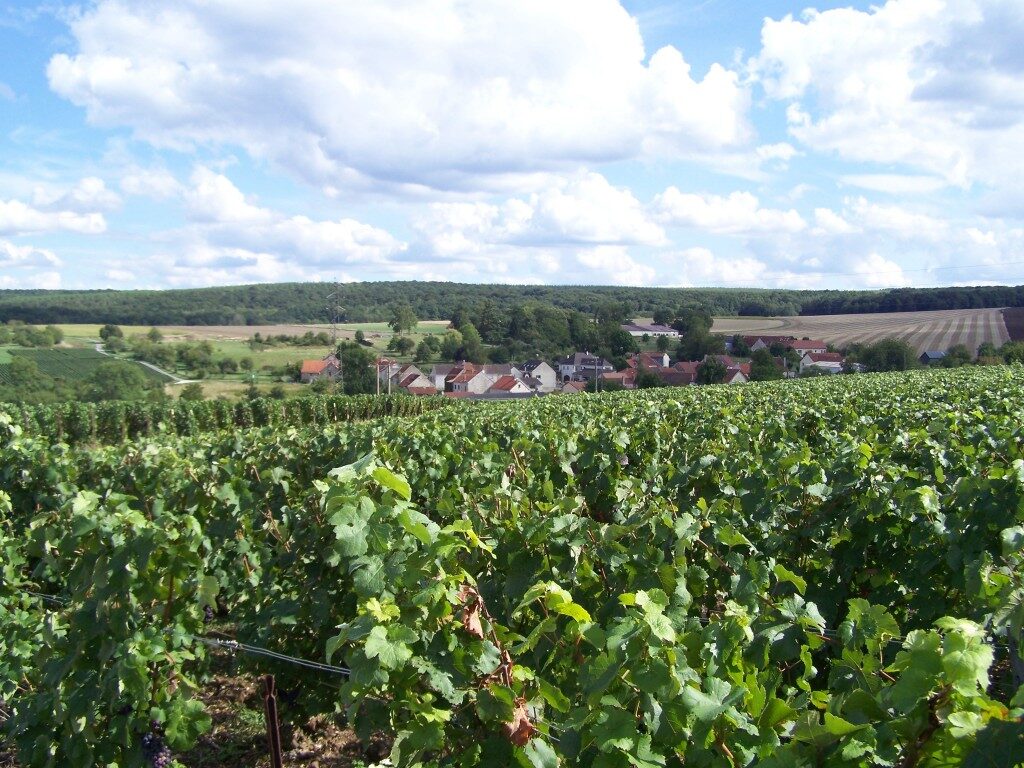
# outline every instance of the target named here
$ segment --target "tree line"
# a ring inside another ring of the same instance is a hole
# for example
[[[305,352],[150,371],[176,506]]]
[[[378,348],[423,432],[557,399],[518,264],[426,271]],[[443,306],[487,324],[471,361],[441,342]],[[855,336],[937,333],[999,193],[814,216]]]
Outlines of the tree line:
[[[342,322],[387,322],[393,319],[393,307],[406,304],[418,318],[452,319],[466,307],[487,301],[507,312],[525,304],[542,304],[591,316],[609,302],[625,305],[630,316],[645,316],[686,305],[716,315],[811,315],[1024,306],[1024,286],[989,286],[863,291],[726,288],[652,288],[600,286],[521,286],[404,281],[351,283],[339,286],[337,300]],[[151,291],[85,290],[0,290],[0,321],[18,320],[29,323],[113,323],[129,325],[243,325],[329,322],[335,306],[325,298],[331,289],[321,283],[285,283]]]

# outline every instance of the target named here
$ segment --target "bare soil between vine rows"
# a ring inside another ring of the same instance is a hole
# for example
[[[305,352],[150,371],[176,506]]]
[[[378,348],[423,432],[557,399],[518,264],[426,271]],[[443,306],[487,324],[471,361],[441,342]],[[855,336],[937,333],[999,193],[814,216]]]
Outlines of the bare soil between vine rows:
[[[265,726],[262,692],[255,676],[216,675],[204,685],[199,695],[213,721],[212,729],[199,739],[195,747],[187,752],[173,754],[178,763],[189,768],[238,768],[242,766],[270,768],[271,764]],[[284,766],[312,768],[355,768],[379,763],[390,752],[390,744],[382,737],[377,737],[369,744],[362,744],[352,730],[326,716],[316,716],[300,725],[290,725],[283,721],[286,713],[282,711],[282,733]],[[16,760],[15,751],[0,742],[0,768],[25,768]]]

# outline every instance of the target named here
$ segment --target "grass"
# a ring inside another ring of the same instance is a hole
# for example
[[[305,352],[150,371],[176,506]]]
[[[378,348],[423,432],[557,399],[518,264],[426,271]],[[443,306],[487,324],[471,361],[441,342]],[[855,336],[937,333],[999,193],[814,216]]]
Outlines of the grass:
[[[11,357],[10,350],[14,347],[6,346],[0,346],[0,365],[10,363],[12,359]]]

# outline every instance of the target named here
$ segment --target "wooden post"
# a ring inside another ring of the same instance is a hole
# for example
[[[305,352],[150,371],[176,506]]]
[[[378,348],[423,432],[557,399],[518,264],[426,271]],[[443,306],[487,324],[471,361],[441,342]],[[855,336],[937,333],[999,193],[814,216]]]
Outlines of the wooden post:
[[[264,687],[265,716],[272,768],[283,768],[283,762],[277,705],[276,688],[274,675],[265,675],[263,679]]]

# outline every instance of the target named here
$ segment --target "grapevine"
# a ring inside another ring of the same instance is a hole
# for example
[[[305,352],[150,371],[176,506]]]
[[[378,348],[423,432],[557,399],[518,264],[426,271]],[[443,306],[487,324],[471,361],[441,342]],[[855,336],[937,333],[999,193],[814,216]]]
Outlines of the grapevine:
[[[1019,762],[1024,712],[1021,645],[1024,614],[1024,371],[1016,367],[571,397],[443,410],[357,423],[267,425],[229,432],[167,433],[108,447],[54,444],[0,414],[0,546],[4,554],[0,607],[18,653],[0,655],[0,685],[10,713],[4,727],[26,765],[95,762],[144,765],[138,733],[158,733],[170,749],[187,749],[209,723],[194,694],[209,669],[208,620],[216,611],[237,642],[328,665],[341,685],[309,685],[319,671],[266,656],[239,656],[243,668],[276,674],[283,689],[298,690],[293,716],[344,710],[360,737],[389,731],[395,765],[723,766],[992,764],[993,756]],[[55,701],[72,703],[55,719]]]

